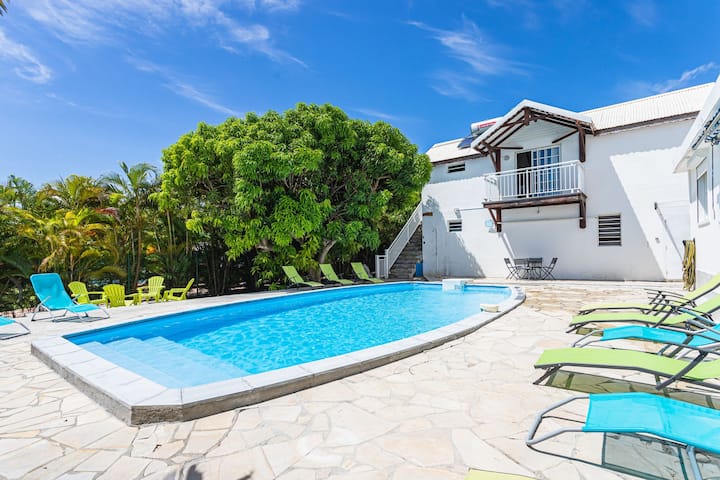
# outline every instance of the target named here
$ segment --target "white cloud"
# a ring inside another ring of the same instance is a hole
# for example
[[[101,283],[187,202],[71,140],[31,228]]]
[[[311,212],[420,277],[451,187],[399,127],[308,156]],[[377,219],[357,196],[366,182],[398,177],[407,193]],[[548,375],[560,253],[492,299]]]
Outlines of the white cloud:
[[[508,72],[520,73],[520,69],[518,65],[501,57],[498,52],[503,48],[490,42],[483,34],[476,24],[464,19],[463,26],[460,30],[444,30],[428,26],[420,22],[409,22],[409,24],[428,32],[447,49],[452,56],[468,65],[477,73],[483,75],[495,75]]]
[[[140,34],[145,36],[171,32],[179,25],[186,24],[196,28],[209,29],[220,38],[221,47],[234,52],[240,52],[237,47],[262,54],[274,61],[295,63],[305,66],[303,62],[291,55],[273,46],[272,35],[268,28],[262,25],[239,21],[227,15],[222,7],[226,4],[239,4],[249,11],[256,8],[255,0],[120,0],[27,0],[22,6],[35,21],[42,24],[64,42],[70,44],[123,44],[129,36]],[[300,5],[298,0],[259,0],[259,6],[270,12],[295,10]]]
[[[447,96],[460,97],[470,100],[476,100],[480,98],[474,91],[475,87],[480,83],[483,77],[504,74],[524,74],[521,64],[505,59],[501,53],[504,47],[493,43],[487,39],[475,23],[464,19],[462,28],[458,30],[445,30],[432,27],[420,22],[407,22],[411,25],[428,32],[448,51],[449,55],[463,63],[466,71],[450,71],[444,70],[432,74],[433,80],[432,88],[441,94]]]
[[[239,112],[223,105],[218,102],[209,95],[199,90],[188,82],[177,77],[177,75],[165,67],[131,56],[127,56],[126,61],[138,70],[145,73],[157,75],[163,79],[163,86],[177,95],[186,98],[220,113],[233,116],[242,116]]]
[[[39,84],[47,84],[52,78],[52,70],[38,60],[30,49],[25,45],[15,42],[8,38],[2,30],[0,30],[0,58],[5,60],[12,65],[14,65],[13,70],[15,74],[24,79]]]
[[[652,0],[635,0],[633,1],[626,1],[624,4],[626,10],[631,17],[640,25],[646,27],[654,27],[658,19],[657,8],[655,2]]]
[[[678,77],[665,80],[658,82],[636,81],[626,83],[619,88],[623,94],[629,97],[639,97],[647,95],[662,93],[687,87],[705,73],[716,72],[720,70],[720,66],[713,62],[712,61],[681,73]],[[715,79],[713,75],[709,80]]]
[[[399,121],[400,117],[380,111],[374,109],[366,108],[352,108],[350,109],[368,117],[376,118],[387,121]]]

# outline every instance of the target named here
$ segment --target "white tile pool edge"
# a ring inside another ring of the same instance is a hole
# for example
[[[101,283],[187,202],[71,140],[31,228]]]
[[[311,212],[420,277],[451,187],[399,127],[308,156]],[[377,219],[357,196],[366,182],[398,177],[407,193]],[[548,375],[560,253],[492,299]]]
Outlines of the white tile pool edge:
[[[168,388],[114,364],[61,337],[47,337],[33,340],[30,352],[85,394],[124,422],[133,425],[171,421],[186,421],[257,403],[352,375],[414,355],[471,333],[520,305],[525,300],[525,293],[518,287],[508,287],[512,292],[509,298],[498,305],[498,312],[482,312],[446,326],[397,341],[320,360],[262,373],[198,386],[179,388]]]

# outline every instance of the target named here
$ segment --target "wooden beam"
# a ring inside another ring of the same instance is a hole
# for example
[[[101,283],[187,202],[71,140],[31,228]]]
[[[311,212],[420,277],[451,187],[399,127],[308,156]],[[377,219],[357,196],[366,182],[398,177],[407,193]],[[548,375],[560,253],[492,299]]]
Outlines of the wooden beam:
[[[496,232],[501,233],[502,231],[502,210],[500,209],[490,209],[488,210],[493,221],[495,226]]]
[[[531,119],[531,114],[530,109],[526,107],[526,108],[523,109],[523,125],[527,126],[528,125],[529,125]]]
[[[501,154],[501,150],[497,148],[493,148],[490,152],[490,156],[494,166],[496,172],[500,172],[501,168],[501,160],[500,156]]]
[[[573,131],[570,132],[552,141],[551,143],[557,143],[579,132]]]
[[[583,195],[580,200],[579,205],[579,216],[580,214],[579,222],[579,226],[582,230],[586,228],[586,197]]]
[[[499,201],[483,202],[483,208],[507,209],[524,208],[542,206],[562,205],[579,203],[587,197],[582,192],[577,194],[573,194],[554,197],[534,197],[516,200],[504,201]]]
[[[577,126],[579,137],[579,159],[581,163],[584,163],[586,159],[586,151],[585,132],[582,127],[578,121]]]
[[[510,138],[521,129],[523,128],[523,124],[518,124],[514,130],[507,132],[506,131],[506,135],[502,137],[498,137],[496,140],[496,145],[498,146],[502,144],[502,143]]]

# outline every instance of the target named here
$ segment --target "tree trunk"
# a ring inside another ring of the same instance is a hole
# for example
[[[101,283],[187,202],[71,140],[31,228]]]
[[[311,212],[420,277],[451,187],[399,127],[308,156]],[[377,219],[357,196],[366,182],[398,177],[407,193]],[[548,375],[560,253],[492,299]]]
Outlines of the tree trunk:
[[[326,259],[329,252],[332,248],[337,242],[336,240],[329,241],[325,240],[324,242],[323,240],[324,245],[318,257],[318,263],[326,263]]]

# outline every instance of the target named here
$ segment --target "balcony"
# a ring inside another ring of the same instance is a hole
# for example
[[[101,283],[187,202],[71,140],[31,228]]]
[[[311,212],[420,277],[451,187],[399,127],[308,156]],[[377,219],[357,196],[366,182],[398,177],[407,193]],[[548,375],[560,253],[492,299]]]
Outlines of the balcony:
[[[580,228],[585,228],[585,204],[586,196],[583,192],[584,186],[584,171],[579,160],[512,170],[507,170],[485,175],[486,189],[486,196],[482,207],[489,208],[498,232],[502,229],[501,213],[503,209],[521,208],[539,206],[561,205],[578,203],[580,210]]]

